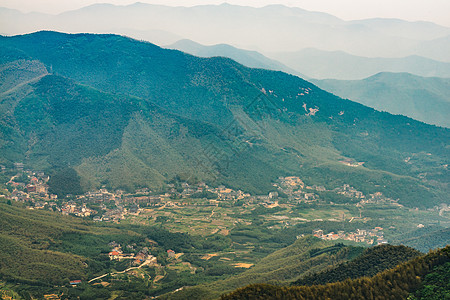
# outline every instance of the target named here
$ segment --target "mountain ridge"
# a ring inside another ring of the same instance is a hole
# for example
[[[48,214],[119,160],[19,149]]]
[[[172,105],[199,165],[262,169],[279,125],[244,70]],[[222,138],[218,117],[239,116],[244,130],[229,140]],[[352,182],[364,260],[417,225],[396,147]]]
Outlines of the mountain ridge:
[[[201,172],[217,174],[214,183],[258,193],[270,191],[273,180],[284,174],[297,174],[311,184],[329,185],[349,183],[367,193],[380,192],[409,205],[428,206],[445,201],[445,190],[432,185],[433,181],[420,179],[419,173],[428,170],[428,178],[445,182],[445,170],[442,165],[448,155],[445,146],[448,140],[448,130],[431,126],[402,117],[393,116],[332,95],[297,77],[280,72],[246,68],[229,59],[221,58],[199,58],[176,51],[162,49],[154,45],[114,35],[66,34],[51,32],[41,32],[33,34],[13,37],[1,37],[1,51],[9,53],[3,60],[12,61],[26,57],[39,60],[59,76],[66,76],[76,83],[67,85],[64,80],[49,76],[24,99],[19,97],[20,108],[9,112],[10,119],[2,119],[3,132],[10,132],[16,144],[2,147],[4,163],[12,163],[20,157],[34,165],[48,168],[58,160],[62,166],[77,163],[73,166],[81,175],[86,187],[91,183],[96,186],[104,182],[117,188],[117,183],[128,182],[127,186],[132,189],[140,185],[157,187],[158,183],[181,173],[193,174],[200,180],[212,180],[211,175],[201,174],[193,167],[206,160],[208,167]],[[89,147],[77,152],[69,152],[67,141],[73,140],[81,148],[82,144],[72,128],[81,127],[88,135],[101,137],[102,144],[88,138]],[[349,158],[365,162],[362,168],[353,168],[343,165],[340,160]],[[152,116],[155,103],[164,110],[164,114],[157,114],[163,123],[158,123]],[[89,114],[67,120],[68,115],[81,112],[82,105],[87,105]],[[66,112],[60,99],[64,99],[80,108]],[[115,138],[109,142],[102,135],[101,126],[114,133]],[[96,113],[96,109],[114,117],[116,123]],[[37,127],[40,133],[38,143],[28,144],[34,138]],[[405,155],[414,156],[414,164],[404,163]],[[35,103],[42,107],[41,113],[25,103]],[[48,143],[59,144],[63,151],[56,151],[54,146],[48,148]],[[80,87],[78,83],[91,86],[99,92]],[[113,110],[128,112],[122,118]],[[31,125],[41,119],[43,126],[38,127]],[[88,124],[89,118],[96,121],[97,127]],[[37,114],[37,119],[20,117]],[[130,125],[129,120],[134,124],[123,134],[123,129]],[[164,164],[171,157],[175,164]],[[114,178],[114,174],[123,174],[124,178]],[[424,152],[433,153],[431,157],[419,153]],[[368,146],[380,150],[375,154]],[[422,144],[422,139],[428,139],[430,143]],[[1,99],[5,104],[13,99]],[[111,101],[117,97],[123,102]],[[46,106],[50,99],[53,106]],[[55,110],[55,104],[63,110]],[[70,122],[61,123],[58,118]],[[177,149],[170,152],[161,149]],[[101,102],[109,105],[98,106]]]
[[[170,45],[164,47],[166,48],[179,50],[200,57],[208,57],[221,56],[230,58],[241,64],[251,68],[258,68],[279,71],[281,71],[307,79],[308,77],[282,64],[263,55],[258,52],[240,49],[227,44],[220,44],[207,46],[185,39],[184,40],[180,40]]]
[[[447,117],[450,113],[450,99],[448,96],[450,92],[450,79],[446,78],[432,77],[421,77],[407,73],[394,73],[382,72],[364,79],[356,81],[332,80],[311,80],[319,86],[344,98],[349,98],[379,110],[386,111],[395,114],[402,114],[427,123],[445,127],[450,127],[450,123]]]
[[[108,6],[106,10],[94,14],[82,9],[76,10],[45,18],[41,15],[29,16],[16,14],[12,17],[7,14],[2,15],[4,34],[21,34],[38,30],[47,29],[70,32],[121,33],[114,30],[116,28],[127,28],[131,30],[162,30],[184,38],[194,40],[204,44],[226,43],[241,48],[257,50],[264,53],[282,51],[296,51],[303,48],[313,47],[326,50],[343,50],[355,55],[392,57],[397,56],[405,56],[419,53],[424,56],[430,56],[448,61],[448,56],[443,49],[436,49],[435,42],[427,43],[430,36],[439,39],[450,33],[450,29],[436,25],[431,28],[427,24],[403,21],[395,37],[381,26],[376,26],[367,21],[353,21],[358,23],[344,21],[332,15],[281,6],[269,6],[258,8],[232,5],[224,6],[216,5],[188,7],[172,7],[159,5],[142,4],[122,6]],[[259,29],[272,39],[258,39],[254,37],[261,35],[250,24],[260,24]],[[287,31],[288,28],[297,28],[297,35],[286,37],[277,33]],[[326,44],[319,37],[325,35],[331,37]],[[229,22],[231,14],[239,22]],[[388,48],[380,46],[385,44],[396,45]],[[162,44],[157,39],[151,42]],[[410,39],[416,33],[417,39]],[[113,28],[107,24],[115,24]],[[123,17],[123,13],[130,18]],[[350,48],[348,42],[352,42]]]
[[[229,299],[266,298],[309,299],[321,299],[325,298],[342,299],[348,299],[349,295],[358,299],[373,298],[383,298],[388,297],[394,299],[407,299],[413,297],[416,292],[423,292],[425,297],[420,299],[426,299],[434,294],[426,291],[426,287],[421,286],[422,282],[434,281],[444,287],[439,292],[439,296],[443,296],[448,290],[445,285],[445,279],[436,278],[436,275],[441,274],[444,276],[445,272],[440,272],[434,275],[426,276],[434,273],[438,270],[444,270],[450,260],[449,245],[448,247],[431,252],[424,256],[416,258],[408,262],[398,265],[396,268],[382,272],[370,278],[365,277],[336,283],[330,283],[325,285],[284,287],[265,284],[254,284],[237,290],[232,293],[221,296],[222,300]]]
[[[353,80],[363,79],[381,72],[407,72],[415,75],[427,77],[450,77],[450,63],[435,60],[416,55],[412,55],[396,58],[368,57],[353,55],[341,50],[337,51],[326,51],[313,48],[307,48],[295,52],[273,53],[267,55],[275,59],[296,70],[305,74],[311,78],[320,79],[330,79]]]

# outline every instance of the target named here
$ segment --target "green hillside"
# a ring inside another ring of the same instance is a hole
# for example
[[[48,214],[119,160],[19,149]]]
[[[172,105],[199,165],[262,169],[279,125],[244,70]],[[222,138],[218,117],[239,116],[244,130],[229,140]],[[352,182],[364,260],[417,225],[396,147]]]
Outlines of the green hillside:
[[[371,277],[385,270],[393,268],[402,263],[412,259],[420,255],[421,253],[414,249],[403,246],[380,245],[376,247],[367,249],[359,256],[352,261],[341,264],[330,269],[305,276],[294,282],[293,285],[316,285],[341,281],[363,277]]]
[[[271,283],[273,284],[289,282],[307,274],[318,272],[328,267],[350,259],[358,255],[363,251],[363,247],[354,247],[323,240],[310,236],[306,236],[298,240],[293,244],[287,247],[268,255],[250,269],[242,273],[220,281],[186,289],[180,292],[174,294],[166,295],[166,299],[186,299],[190,298],[203,299],[215,299],[225,292],[229,292],[239,287],[250,284],[261,283]]]
[[[366,193],[381,192],[405,205],[424,207],[448,201],[448,171],[444,165],[448,161],[450,133],[448,129],[434,127],[403,117],[382,113],[356,103],[338,98],[297,77],[278,72],[247,68],[225,58],[198,58],[177,51],[162,49],[154,45],[114,35],[64,34],[52,32],[39,32],[34,34],[0,38],[1,61],[6,65],[23,58],[42,61],[51,75],[17,85],[17,89],[1,95],[1,163],[7,165],[20,161],[30,168],[47,170],[52,177],[63,178],[73,168],[80,178],[68,185],[74,192],[102,186],[132,190],[138,187],[160,188],[163,182],[177,176],[192,180],[203,180],[213,185],[222,184],[254,193],[267,193],[278,176],[298,175],[308,184],[324,185],[332,188],[347,183]],[[364,162],[363,166],[355,168],[342,164],[345,160]]]
[[[67,283],[66,280],[82,279],[86,279],[86,271],[84,265],[87,259],[78,255],[51,250],[51,244],[67,232],[90,232],[91,230],[81,221],[76,221],[68,222],[68,219],[63,218],[65,222],[60,223],[56,215],[50,213],[37,215],[22,209],[15,208],[0,203],[1,208],[0,215],[1,230],[0,235],[0,242],[1,246],[0,257],[0,278],[5,279],[21,281],[29,283],[41,282],[55,284],[60,284]]]
[[[239,289],[232,293],[221,297],[221,299],[340,299],[417,299],[445,299],[448,295],[448,273],[446,268],[450,260],[450,248],[447,246],[446,248],[432,252],[426,255],[402,264],[393,269],[382,272],[370,278],[366,277],[323,285],[287,287],[283,287],[265,284],[257,284]]]
[[[406,73],[380,73],[365,79],[349,81],[341,80],[315,80],[314,82],[322,88],[327,90],[341,97],[350,99],[381,111],[386,111],[393,114],[401,114],[427,123],[445,127],[450,127],[450,122],[448,117],[450,114],[450,79],[446,78],[430,77],[421,77]]]
[[[143,299],[151,295],[157,295],[172,290],[178,286],[198,284],[229,276],[240,271],[224,262],[223,264],[203,262],[201,270],[196,264],[194,269],[200,269],[194,274],[187,272],[176,272],[168,267],[167,250],[172,249],[177,252],[192,256],[204,255],[209,252],[230,247],[227,239],[219,237],[207,238],[181,233],[170,232],[163,227],[135,226],[123,224],[99,223],[47,211],[25,209],[19,203],[7,204],[0,200],[0,296],[5,291],[19,294],[18,299],[42,299],[44,294],[64,294],[63,299],[106,299],[113,295],[120,296],[126,299]],[[101,275],[122,271],[131,266],[132,260],[110,260],[108,254],[112,249],[111,242],[122,245],[124,253],[135,253],[146,248],[157,260],[157,264],[143,269],[144,277],[125,274],[126,284],[120,279],[104,278],[109,282],[107,287],[87,281]],[[159,270],[164,276],[160,283],[153,285],[150,281]],[[217,274],[214,270],[227,267],[233,271],[228,274]],[[69,285],[71,280],[82,280],[82,284],[75,289]]]
[[[209,46],[206,46],[187,39],[183,39],[176,42],[166,47],[166,48],[179,50],[200,57],[217,57],[217,56],[230,58],[243,65],[248,67],[265,69],[270,70],[281,71],[305,78],[304,75],[280,63],[265,56],[258,52],[240,49],[226,44],[221,44]]]
[[[409,232],[403,234],[393,241],[393,243],[398,244],[402,244],[419,250],[423,252],[427,252],[431,249],[442,248],[448,245],[450,240],[450,228],[446,228],[439,226],[429,226],[431,227],[418,228]]]
[[[107,255],[110,250],[107,244],[114,240],[123,243],[137,242],[142,244],[143,236],[127,230],[110,227],[96,226],[91,222],[73,217],[63,216],[59,213],[36,211],[25,209],[18,205],[7,205],[0,202],[0,294],[5,290],[17,295],[17,299],[41,299],[44,294],[57,293],[63,293],[70,298],[77,293],[91,296],[95,295],[99,296],[110,292],[97,288],[85,287],[84,290],[72,291],[69,284],[70,280],[80,280],[85,281],[117,267],[117,265],[111,263]]]

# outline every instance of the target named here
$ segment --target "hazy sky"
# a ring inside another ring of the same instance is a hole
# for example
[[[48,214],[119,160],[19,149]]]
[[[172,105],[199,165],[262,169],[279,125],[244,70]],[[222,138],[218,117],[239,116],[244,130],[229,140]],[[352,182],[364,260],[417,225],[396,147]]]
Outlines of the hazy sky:
[[[233,4],[252,6],[262,6],[275,3],[299,7],[310,10],[327,12],[343,19],[348,20],[378,17],[397,18],[413,21],[420,20],[431,21],[446,26],[450,27],[450,0],[226,0],[141,0],[138,2],[188,6],[203,4],[219,4],[225,2]],[[111,3],[121,5],[131,4],[139,1],[136,0],[0,0],[0,7],[5,7],[17,9],[25,12],[38,11],[52,14],[75,9],[95,3]]]

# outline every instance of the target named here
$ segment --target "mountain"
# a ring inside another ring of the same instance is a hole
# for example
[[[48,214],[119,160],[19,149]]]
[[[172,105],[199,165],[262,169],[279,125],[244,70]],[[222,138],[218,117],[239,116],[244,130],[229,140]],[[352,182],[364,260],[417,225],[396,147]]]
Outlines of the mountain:
[[[450,55],[448,51],[450,44],[450,35],[446,35],[448,36],[437,38],[433,40],[425,42],[421,42],[413,51],[419,55],[428,57],[437,60],[441,61],[450,62]]]
[[[380,73],[365,79],[352,81],[336,80],[313,80],[318,86],[341,97],[351,99],[360,103],[381,111],[386,111],[393,114],[401,114],[427,123],[445,127],[450,127],[450,121],[448,117],[450,114],[450,78],[421,77],[406,73]]]
[[[263,284],[255,284],[237,290],[227,295],[224,295],[220,298],[224,300],[233,299],[344,299],[349,299],[349,297],[356,299],[418,299],[434,299],[434,296],[441,298],[448,294],[448,280],[445,279],[448,274],[448,267],[450,263],[450,246],[430,253],[424,256],[416,258],[406,263],[401,264],[393,269],[387,270],[370,278],[366,277],[323,285],[286,287]]]
[[[224,293],[230,292],[237,288],[250,284],[269,282],[274,284],[289,282],[296,279],[302,275],[321,271],[334,264],[352,259],[363,251],[363,247],[358,247],[346,246],[342,244],[336,244],[331,241],[325,241],[309,235],[298,240],[291,245],[268,255],[250,269],[224,280],[222,280],[186,289],[180,292],[168,296],[167,299],[215,299]]]
[[[404,234],[393,241],[393,243],[397,244],[401,244],[409,246],[424,252],[428,251],[431,249],[442,248],[448,245],[448,241],[450,241],[450,229],[439,226],[429,226],[431,227],[418,228]]]
[[[57,15],[35,14],[23,14],[17,11],[5,9],[0,10],[0,27],[4,34],[12,35],[27,33],[39,30],[54,30],[75,33],[83,32],[100,33],[115,33],[122,34],[135,31],[163,31],[170,35],[196,41],[202,44],[211,45],[225,43],[239,48],[256,50],[262,53],[286,51],[296,51],[306,48],[315,48],[330,51],[343,51],[355,55],[373,57],[402,57],[417,54],[425,55],[430,54],[435,59],[449,62],[447,48],[434,48],[435,42],[429,40],[438,40],[450,35],[450,29],[425,22],[409,22],[398,20],[384,19],[360,21],[344,21],[332,15],[279,5],[274,5],[258,8],[226,4],[216,5],[203,5],[191,7],[175,7],[138,3],[125,6],[117,6],[109,4],[97,4]],[[156,40],[148,41],[160,44],[165,38],[161,36],[149,35]],[[133,38],[143,38],[141,34]],[[392,26],[392,31],[388,30]]]
[[[66,253],[59,251],[49,251],[50,243],[58,239],[58,237],[69,232],[88,233],[92,231],[80,220],[70,220],[55,214],[45,213],[37,215],[28,210],[15,208],[1,203],[0,206],[1,223],[0,238],[1,249],[0,254],[0,274],[1,278],[13,278],[30,282],[42,281],[46,283],[59,284],[66,278],[84,278],[86,271],[82,264],[88,260],[84,257],[81,257],[72,253]]]
[[[43,210],[30,210],[17,201],[6,205],[4,198],[0,197],[0,293],[4,299],[7,291],[13,291],[17,299],[43,299],[50,294],[64,295],[67,299],[105,299],[119,295],[125,299],[144,299],[161,292],[164,288],[169,290],[178,284],[181,276],[177,274],[174,278],[165,278],[163,287],[148,286],[148,277],[144,280],[131,275],[127,285],[123,285],[123,280],[113,280],[110,284],[103,286],[89,280],[105,274],[118,273],[131,266],[132,260],[111,260],[107,254],[115,247],[122,247],[126,252],[136,254],[141,251],[152,255],[151,260],[155,262],[146,270],[161,268],[170,271],[165,265],[166,251],[170,249],[187,254],[198,255],[199,251],[209,252],[218,247],[227,247],[217,239],[208,241],[204,238],[183,233],[173,233],[161,227],[151,227],[141,224],[137,226],[123,224],[101,223],[72,216],[65,216],[58,212]],[[192,280],[199,284],[208,278],[210,270],[215,268],[204,262],[204,272],[198,272]],[[69,281],[82,280],[81,284],[75,287]],[[100,205],[89,203],[89,207],[101,210]],[[232,270],[237,268],[226,265]],[[216,263],[215,267],[224,267]]]
[[[409,22],[401,19],[385,18],[374,18],[370,19],[349,21],[352,24],[365,26],[383,34],[418,40],[429,41],[445,37],[448,33],[448,28],[429,22],[423,21]]]
[[[431,77],[450,77],[450,63],[446,63],[414,55],[412,56],[397,58],[384,58],[382,57],[374,58],[352,55],[342,51],[326,51],[310,48],[298,51],[274,53],[268,54],[269,57],[273,58],[294,69],[305,74],[311,78],[322,79],[357,80],[369,77],[381,72],[407,72],[418,76]]]
[[[410,260],[421,255],[421,252],[411,248],[403,246],[382,245],[366,249],[362,254],[350,261],[339,264],[321,272],[317,272],[307,275],[292,283],[292,285],[316,285],[342,281],[349,279],[353,279],[363,277],[371,277],[385,270],[393,268],[402,263]]]
[[[255,193],[268,193],[277,177],[292,174],[299,176],[307,183],[333,187],[347,183],[366,193],[380,192],[404,205],[426,207],[448,202],[447,191],[448,173],[445,164],[449,156],[448,144],[450,133],[448,129],[427,125],[402,116],[393,116],[335,96],[297,77],[280,72],[247,68],[227,58],[199,58],[178,51],[163,49],[152,44],[114,35],[66,34],[51,32],[39,32],[34,34],[0,38],[0,62],[7,66],[17,64],[19,69],[38,60],[49,74],[28,82],[25,75],[23,83],[1,95],[1,163],[9,165],[20,160],[30,168],[51,171],[51,176],[77,173],[69,185],[84,190],[99,187],[134,189],[144,186],[159,189],[163,182],[177,176],[191,180],[203,180],[215,185],[221,184]],[[359,167],[351,167],[341,162],[350,159],[364,164]]]
[[[258,52],[240,49],[229,45],[223,44],[209,46],[205,46],[190,40],[180,40],[173,44],[165,47],[167,48],[179,50],[196,56],[209,58],[208,57],[222,56],[230,58],[243,65],[253,68],[257,68],[281,71],[301,77],[306,79],[306,76],[274,60],[268,58]]]
[[[212,133],[218,135],[218,130],[210,125],[184,119],[170,114],[150,103],[131,97],[107,94],[91,88],[77,84],[70,80],[60,76],[48,74],[31,82],[20,85],[18,89],[7,93],[2,104],[3,112],[14,110],[14,117],[21,130],[28,132],[38,140],[32,151],[27,154],[27,160],[33,161],[36,168],[55,168],[62,171],[54,174],[57,178],[67,172],[66,165],[76,165],[83,181],[79,183],[88,189],[92,188],[91,176],[97,173],[103,174],[99,177],[92,178],[93,182],[107,180],[110,186],[128,188],[143,185],[150,179],[154,188],[162,185],[165,179],[174,177],[181,170],[194,170],[195,164],[190,162],[186,155],[195,156],[202,144],[213,143],[207,137]],[[22,150],[18,148],[27,143],[23,136],[14,136],[3,141],[7,144],[17,143],[11,147],[3,147],[2,155],[13,157]],[[151,161],[153,167],[142,165],[142,160]],[[21,66],[32,64],[25,60]]]

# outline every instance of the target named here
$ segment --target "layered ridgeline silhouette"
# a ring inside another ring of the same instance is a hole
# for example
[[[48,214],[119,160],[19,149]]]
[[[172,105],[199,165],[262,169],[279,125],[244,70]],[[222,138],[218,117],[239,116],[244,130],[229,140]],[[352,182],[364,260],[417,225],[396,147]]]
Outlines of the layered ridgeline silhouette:
[[[4,8],[0,8],[1,33],[11,35],[22,34],[44,29],[71,32],[111,33],[124,34],[163,45],[171,44],[181,39],[189,39],[205,45],[211,45],[225,43],[241,48],[261,51],[265,54],[272,52],[298,51],[307,48],[314,48],[329,51],[343,51],[353,55],[369,57],[403,57],[411,55],[418,55],[437,60],[450,62],[449,46],[450,40],[450,29],[430,22],[411,22],[394,19],[372,19],[353,21],[345,21],[329,14],[279,5],[274,5],[258,8],[226,4],[218,5],[203,5],[192,7],[176,7],[138,3],[120,6],[109,4],[97,4],[55,15],[37,13],[25,14],[18,11]]]
[[[221,56],[231,58],[244,65],[250,67],[282,71],[311,81],[320,87],[341,97],[349,99],[381,111],[386,111],[393,114],[401,114],[426,123],[440,126],[449,127],[450,100],[449,96],[450,82],[450,63],[439,62],[416,56],[411,56],[403,58],[371,58],[354,56],[341,52],[330,52],[313,49],[306,49],[296,52],[275,53],[271,55],[293,67],[290,68],[278,61],[269,58],[255,51],[249,51],[223,44],[207,46],[188,40],[181,40],[166,47],[179,50],[196,56],[205,57]],[[319,80],[316,78],[338,78]],[[295,70],[302,70],[303,74]]]
[[[78,192],[103,185],[109,188],[161,187],[166,180],[178,176],[186,180],[202,180],[215,184],[221,184],[255,193],[265,193],[273,189],[272,182],[279,176],[295,174],[308,184],[324,185],[331,188],[347,183],[366,193],[380,192],[404,205],[425,207],[448,201],[446,186],[449,176],[445,165],[449,155],[449,130],[424,124],[405,117],[390,115],[335,96],[298,77],[279,72],[247,68],[227,58],[199,58],[178,51],[163,49],[152,44],[114,35],[66,34],[51,32],[38,32],[33,34],[0,38],[0,61],[2,65],[1,108],[1,164],[10,164],[19,161],[34,169],[49,170],[55,178],[75,178],[69,185],[59,184],[61,194]]]
[[[448,117],[450,114],[450,78],[422,77],[406,73],[380,73],[362,80],[314,80],[313,82],[322,88],[344,98],[352,99],[352,100],[379,110],[395,114],[401,114],[427,123],[445,127],[450,127],[450,121]]]

